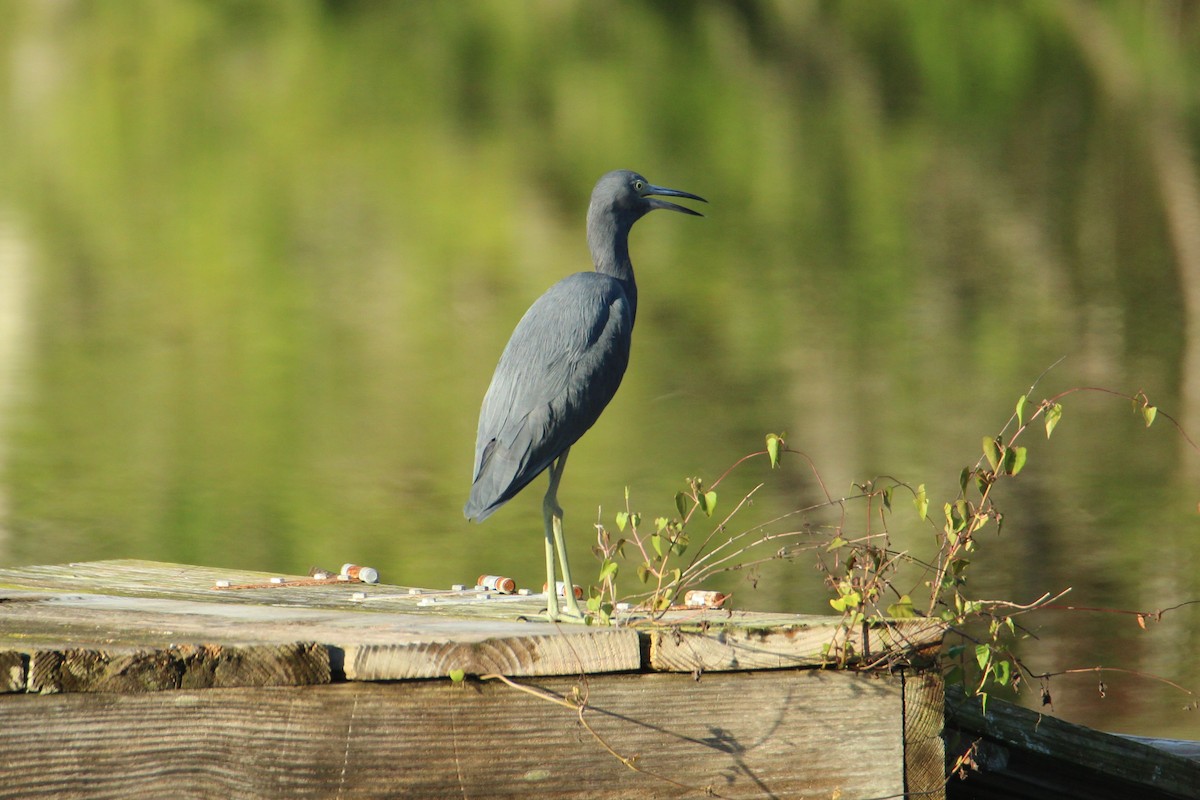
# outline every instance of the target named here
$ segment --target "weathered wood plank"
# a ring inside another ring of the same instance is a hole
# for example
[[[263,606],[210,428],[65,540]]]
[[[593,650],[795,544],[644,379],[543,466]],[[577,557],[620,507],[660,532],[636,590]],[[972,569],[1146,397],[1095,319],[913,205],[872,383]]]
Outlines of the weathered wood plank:
[[[354,681],[442,677],[458,669],[471,674],[498,673],[514,676],[590,673],[647,669],[683,672],[787,668],[822,664],[821,646],[845,637],[837,618],[720,610],[679,610],[654,621],[631,612],[612,627],[549,624],[521,618],[536,615],[543,603],[539,597],[503,597],[475,591],[411,592],[405,587],[354,583],[311,586],[292,581],[277,588],[216,589],[216,582],[270,586],[271,574],[135,561],[114,561],[0,570],[0,598],[7,612],[0,616],[0,650],[45,659],[62,658],[92,665],[73,673],[93,680],[33,682],[51,691],[73,684],[80,690],[111,690],[115,673],[102,663],[118,662],[130,685],[171,687],[178,679],[179,659],[169,653],[150,654],[177,644],[255,647],[264,655],[276,646],[315,641],[328,649],[333,670]],[[885,647],[897,647],[909,657],[941,639],[940,625],[926,621],[907,621],[849,633],[855,652],[877,654]],[[161,674],[132,676],[157,662]]]
[[[38,693],[81,692],[136,692],[223,687],[301,686],[329,683],[331,678],[329,654],[325,647],[310,642],[269,645],[229,646],[213,644],[184,644],[152,649],[115,648],[111,649],[70,648],[58,650],[38,649],[30,655],[27,691]]]
[[[1122,738],[1148,745],[1156,748],[1190,760],[1200,762],[1200,741],[1192,740],[1168,739],[1151,738],[1124,734],[1115,734]]]
[[[395,585],[333,582],[319,585],[306,585],[307,576],[130,560],[103,561],[0,569],[0,589],[23,589],[37,591],[206,602],[303,608],[393,612],[403,610],[436,616],[440,614],[462,616],[535,615],[545,604],[540,596],[492,596],[485,603],[484,594],[471,591],[435,591]],[[217,589],[218,581],[263,587],[250,589]],[[270,581],[281,578],[286,582],[275,586]]]
[[[910,796],[925,798],[929,800],[943,800],[945,796],[945,745],[942,735],[944,719],[944,687],[941,675],[935,672],[915,673],[906,671],[903,675],[904,683],[904,695],[905,783]]]
[[[776,615],[774,625],[763,625],[756,617],[740,612],[696,630],[694,625],[686,629],[666,627],[646,629],[650,640],[650,666],[656,670],[684,672],[791,668],[826,664],[823,647],[851,645],[856,653],[866,653],[868,661],[887,651],[912,654],[941,641],[945,627],[939,622],[928,620],[906,620],[870,629],[865,637],[861,627],[847,632],[840,627],[838,618],[816,617],[783,619]]]
[[[28,663],[28,655],[18,652],[0,650],[0,693],[17,692],[22,692],[26,690]]]
[[[1141,742],[1079,726],[992,698],[984,715],[980,701],[955,692],[946,694],[947,757],[951,762],[971,747],[980,771],[969,774],[966,781],[951,780],[949,797],[986,797],[1055,798],[1087,800],[1125,800],[1129,798],[1200,798],[1200,764]]]
[[[76,594],[19,596],[19,591],[0,591],[11,598],[0,618],[0,651],[28,655],[34,663],[30,691],[140,691],[188,686],[274,685],[289,674],[299,683],[329,682],[329,662],[349,680],[391,680],[444,677],[455,668],[470,674],[497,673],[518,676],[637,670],[641,667],[640,642],[633,630],[569,625],[560,627],[528,622],[458,619],[407,614],[372,613],[131,597]],[[310,643],[321,644],[320,659]]]
[[[8,696],[0,706],[0,798],[363,797],[482,798],[519,797],[589,798],[740,797],[876,798],[901,795],[903,786],[902,688],[900,678],[805,670],[706,675],[698,682],[679,674],[604,675],[578,682],[560,677],[526,681],[566,699],[581,691],[589,704],[583,720],[616,751],[635,760],[637,772],[621,764],[579,721],[576,712],[496,682],[413,681],[384,684],[353,683],[309,688],[239,689],[130,694]]]

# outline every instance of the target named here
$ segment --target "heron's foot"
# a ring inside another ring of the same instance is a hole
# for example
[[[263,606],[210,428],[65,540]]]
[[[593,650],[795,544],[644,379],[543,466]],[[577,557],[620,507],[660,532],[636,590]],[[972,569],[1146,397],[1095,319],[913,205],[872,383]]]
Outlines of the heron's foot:
[[[548,598],[548,604],[545,614],[547,621],[572,624],[589,624],[589,618],[586,613],[580,607],[577,602],[566,602],[552,613],[550,605],[550,598]],[[570,600],[574,600],[573,596]]]

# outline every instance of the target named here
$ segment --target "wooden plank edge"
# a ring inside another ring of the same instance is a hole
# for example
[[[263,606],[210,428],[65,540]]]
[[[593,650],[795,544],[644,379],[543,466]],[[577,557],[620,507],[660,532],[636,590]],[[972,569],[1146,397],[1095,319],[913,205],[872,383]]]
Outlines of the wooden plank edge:
[[[13,651],[0,651],[0,694],[26,692],[29,658],[27,653]]]
[[[1194,761],[1200,762],[1200,741],[1194,740],[1153,738],[1124,734],[1114,734],[1122,738],[1141,743],[1169,752],[1177,756]]]
[[[394,645],[359,645],[344,643],[338,647],[343,656],[341,666],[346,681],[364,681],[445,678],[454,670],[470,675],[500,674],[511,677],[590,675],[619,672],[637,672],[643,669],[642,647],[636,632],[601,628],[590,635],[583,630],[557,636],[536,635],[495,637],[480,641],[458,642],[399,643]]]
[[[990,697],[984,714],[979,698],[966,697],[960,689],[945,692],[948,761],[955,759],[975,743],[984,746],[976,760],[983,773],[968,773],[968,783],[974,774],[984,781],[990,771],[1018,781],[1029,778],[1019,773],[1008,775],[1009,751],[1029,754],[1059,768],[1049,767],[1067,776],[1071,768],[1083,768],[1100,785],[1127,784],[1140,792],[1152,789],[1171,797],[1190,798],[1200,796],[1200,763],[1143,742],[1077,725]],[[1082,791],[1086,794],[1087,786],[1076,786]]]
[[[902,700],[904,732],[904,773],[905,791],[908,796],[934,800],[943,800],[946,796],[946,763],[943,733],[945,715],[944,704],[944,681],[939,671],[916,672],[902,669],[903,691]]]
[[[20,676],[14,668],[11,673],[10,691],[46,694],[104,692],[135,693],[177,689],[295,686],[327,684],[332,681],[331,656],[326,646],[311,641],[281,644],[255,645],[176,644],[161,648],[34,648],[25,653],[11,650],[0,653],[0,664],[15,664],[14,659],[22,659],[24,670]]]
[[[830,653],[846,647],[850,667],[878,666],[882,667],[929,666],[940,647],[945,628],[941,622],[930,620],[904,620],[849,629],[836,624],[808,624],[768,627],[723,626],[715,623],[696,629],[679,626],[642,630],[648,641],[648,666],[652,670],[674,672],[700,672],[826,667],[834,665]]]

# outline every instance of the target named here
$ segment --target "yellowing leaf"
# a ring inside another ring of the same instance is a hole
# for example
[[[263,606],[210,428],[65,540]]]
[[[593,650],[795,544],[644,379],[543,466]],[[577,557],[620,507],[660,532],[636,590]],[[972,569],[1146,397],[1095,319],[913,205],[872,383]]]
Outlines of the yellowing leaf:
[[[776,468],[779,464],[780,448],[782,441],[778,435],[772,433],[766,436],[766,446],[772,468]]]
[[[923,520],[927,519],[929,501],[928,500],[925,484],[920,484],[913,501],[920,519]]]
[[[1059,403],[1055,403],[1046,410],[1045,419],[1045,427],[1047,439],[1049,438],[1062,416],[1062,405]]]
[[[887,607],[887,612],[890,617],[899,619],[912,618],[917,616],[913,603],[909,595],[902,595],[896,603],[892,604]]]

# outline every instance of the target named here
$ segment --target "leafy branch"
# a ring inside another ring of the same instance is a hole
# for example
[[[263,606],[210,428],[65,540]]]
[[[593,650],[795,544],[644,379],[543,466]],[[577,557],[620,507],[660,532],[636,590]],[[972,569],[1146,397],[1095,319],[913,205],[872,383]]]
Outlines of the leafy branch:
[[[947,681],[962,684],[984,700],[997,688],[1017,689],[1023,679],[1042,682],[1044,699],[1050,677],[1111,668],[1082,668],[1051,673],[1033,671],[1016,656],[1016,642],[1030,634],[1020,621],[1025,615],[1046,610],[1086,610],[1060,603],[1071,588],[1048,592],[1030,602],[973,597],[966,587],[980,532],[993,525],[999,535],[1006,519],[995,501],[997,487],[1018,477],[1029,463],[1028,435],[1040,429],[1049,440],[1063,419],[1065,399],[1083,391],[1127,399],[1147,428],[1160,419],[1168,420],[1192,449],[1200,450],[1175,419],[1152,404],[1143,390],[1128,394],[1097,387],[1075,387],[1034,402],[1031,398],[1041,377],[1018,398],[1007,421],[996,434],[984,436],[975,462],[960,469],[957,494],[942,504],[938,515],[925,483],[913,485],[887,475],[853,484],[847,496],[834,496],[809,455],[789,447],[781,435],[767,434],[763,449],[744,455],[710,483],[698,477],[688,478],[674,499],[676,515],[656,517],[648,524],[634,508],[627,488],[623,510],[615,515],[615,534],[598,520],[595,552],[601,563],[598,585],[592,587],[588,609],[602,622],[610,622],[616,609],[636,609],[653,620],[693,595],[687,593],[720,573],[743,570],[757,586],[757,567],[774,560],[793,561],[805,553],[814,557],[831,592],[830,607],[842,615],[842,623],[822,652],[831,664],[845,666],[858,661],[849,632],[889,620],[923,618],[937,620],[963,642],[945,648],[943,666]],[[800,458],[821,492],[822,500],[739,530],[733,527],[767,483],[756,481],[722,518],[715,515],[722,483],[736,471],[764,461],[774,472],[786,458]],[[930,558],[894,548],[890,524],[898,494],[910,498],[919,519],[933,530],[936,546]],[[618,574],[627,555],[636,560],[636,576],[645,589],[625,596],[618,595]],[[900,589],[899,572],[915,568],[924,577],[925,592]],[[1090,608],[1092,612],[1133,614],[1141,627],[1164,613]],[[716,521],[702,538],[691,533],[700,520]]]

